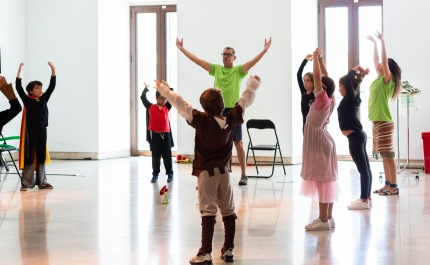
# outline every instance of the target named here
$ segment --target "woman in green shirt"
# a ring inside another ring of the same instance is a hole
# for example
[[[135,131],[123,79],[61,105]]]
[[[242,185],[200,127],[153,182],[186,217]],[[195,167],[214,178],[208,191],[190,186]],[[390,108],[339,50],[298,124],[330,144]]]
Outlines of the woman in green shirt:
[[[396,99],[401,90],[401,70],[397,63],[392,58],[387,58],[384,38],[382,34],[378,32],[374,35],[381,41],[381,52],[382,62],[379,64],[379,59],[376,41],[373,36],[366,37],[374,43],[374,62],[378,75],[375,81],[371,84],[369,97],[368,112],[369,119],[373,122],[373,157],[377,159],[382,156],[384,170],[386,178],[385,185],[380,189],[373,191],[382,195],[395,195],[399,194],[397,182],[397,165],[394,159],[395,155],[393,147],[393,136],[394,126],[388,104],[389,98]]]

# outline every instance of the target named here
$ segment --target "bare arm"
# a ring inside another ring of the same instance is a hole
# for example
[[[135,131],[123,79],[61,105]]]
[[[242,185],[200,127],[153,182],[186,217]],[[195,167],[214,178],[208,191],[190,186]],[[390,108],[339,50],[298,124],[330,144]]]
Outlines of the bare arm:
[[[270,47],[272,39],[270,38],[268,42],[265,38],[265,43],[263,51],[262,51],[250,61],[249,61],[243,65],[242,72],[244,74],[248,72],[256,63],[260,61],[260,60],[268,50]]]
[[[372,42],[373,42],[374,47],[373,60],[375,69],[379,77],[382,73],[379,72],[377,68],[378,68],[379,62],[379,58],[377,46],[376,40],[372,36],[368,35],[370,36],[366,36],[368,37],[366,38]]]
[[[319,54],[317,49],[315,52],[314,50],[313,56],[314,60],[313,61],[313,70],[314,88],[314,94],[317,95],[322,89],[321,71],[320,67]]]
[[[322,54],[322,50],[321,48],[317,48],[317,49],[319,56],[320,67],[322,76],[324,76],[328,77],[329,75],[324,62]]]
[[[376,36],[381,42],[381,55],[382,65],[384,77],[384,83],[386,83],[386,84],[390,81],[392,76],[388,65],[388,59],[386,53],[385,41],[384,40],[383,34],[377,32]]]
[[[206,61],[199,58],[190,52],[185,49],[183,45],[183,39],[179,40],[177,37],[176,41],[176,45],[179,50],[188,58],[195,63],[200,66],[205,70],[209,72],[211,72],[212,71],[210,63]]]
[[[250,76],[250,77],[247,82],[247,88],[246,88],[238,102],[238,104],[242,107],[243,111],[243,116],[245,112],[245,111],[253,102],[255,98],[255,92],[258,88],[260,84],[261,80],[259,76]]]

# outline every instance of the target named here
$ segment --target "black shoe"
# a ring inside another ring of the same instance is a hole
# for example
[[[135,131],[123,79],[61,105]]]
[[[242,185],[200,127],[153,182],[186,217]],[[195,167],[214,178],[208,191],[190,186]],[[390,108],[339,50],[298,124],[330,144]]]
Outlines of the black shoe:
[[[168,177],[167,182],[172,182],[173,180],[173,174],[168,174]]]
[[[53,186],[51,184],[47,183],[43,186],[39,186],[39,189],[53,189]]]
[[[221,259],[222,259],[226,262],[234,262],[234,250],[231,248],[228,249],[221,254]]]
[[[151,183],[156,183],[158,180],[158,176],[153,176],[151,180]]]

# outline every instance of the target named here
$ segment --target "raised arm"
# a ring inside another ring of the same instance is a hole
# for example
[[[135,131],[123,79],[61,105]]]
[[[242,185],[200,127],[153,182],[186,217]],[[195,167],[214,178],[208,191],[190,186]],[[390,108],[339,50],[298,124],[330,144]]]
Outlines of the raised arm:
[[[376,41],[373,36],[368,35],[367,38],[369,40],[373,43],[374,47],[373,58],[374,66],[379,77],[380,76],[383,74],[378,70],[379,61],[379,58],[377,45]]]
[[[15,84],[16,90],[19,96],[23,102],[24,103],[26,102],[28,98],[22,86],[22,82],[21,75],[22,68],[24,65],[24,63],[20,63],[19,68],[17,73],[16,82],[16,86]]]
[[[325,63],[323,59],[322,53],[322,49],[321,48],[317,48],[317,50],[319,54],[319,58],[321,73],[322,76],[324,76],[328,77],[329,75],[325,65]]]
[[[245,112],[245,110],[254,102],[255,96],[255,92],[258,88],[261,80],[259,76],[250,76],[247,82],[247,86],[240,99],[239,98],[238,104],[242,107],[243,111],[243,116]]]
[[[149,91],[148,87],[149,85],[145,83],[144,84],[145,87],[141,94],[140,98],[143,104],[146,109],[149,109],[152,104],[152,103],[148,101],[147,96],[147,94]]]
[[[154,80],[156,84],[155,88],[159,91],[162,96],[167,98],[171,105],[177,109],[179,115],[186,119],[189,123],[191,123],[193,119],[192,110],[193,112],[193,107],[187,102],[178,94],[172,90],[171,90],[169,85],[165,82],[161,82],[157,80]]]
[[[56,86],[56,70],[54,65],[52,62],[48,62],[49,67],[50,65],[51,71],[51,76],[49,85],[47,89],[43,95],[48,101],[50,97],[54,90]]]
[[[183,43],[183,39],[179,40],[177,37],[176,41],[176,45],[179,50],[189,59],[195,63],[200,66],[205,70],[209,72],[211,72],[212,71],[210,63],[206,61],[199,58],[190,52],[185,49]]]
[[[313,64],[313,70],[314,88],[314,94],[317,95],[322,89],[321,71],[320,68],[319,54],[318,50],[315,50],[313,53],[313,59],[314,57]]]
[[[383,71],[384,79],[384,83],[388,84],[387,83],[391,80],[392,75],[389,68],[388,63],[388,59],[386,54],[386,50],[385,43],[383,35],[379,32],[377,32],[376,36],[381,42],[381,62]]]
[[[21,74],[22,68],[24,65],[24,63],[20,63],[19,68],[17,74],[17,78],[20,79],[21,79]]]
[[[248,72],[256,63],[260,61],[260,60],[268,50],[270,48],[272,40],[271,36],[268,42],[265,38],[265,42],[263,51],[262,51],[250,61],[249,61],[243,65],[242,72],[244,74]]]
[[[304,68],[308,61],[312,59],[312,55],[310,54],[308,54],[302,62],[297,73],[297,79],[300,90],[302,95],[306,94],[306,90],[304,86],[303,77],[303,72]]]

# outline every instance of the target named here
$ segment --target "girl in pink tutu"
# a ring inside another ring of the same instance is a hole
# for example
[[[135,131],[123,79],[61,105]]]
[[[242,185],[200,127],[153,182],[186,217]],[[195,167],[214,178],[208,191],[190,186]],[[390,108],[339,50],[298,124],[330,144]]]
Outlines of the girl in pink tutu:
[[[333,94],[335,90],[335,83],[331,78],[321,75],[320,63],[321,49],[317,48],[313,55],[314,94],[315,100],[312,105],[307,116],[306,122],[304,130],[302,168],[301,172],[302,182],[300,195],[306,196],[319,201],[319,217],[304,227],[307,230],[329,230],[335,227],[334,220],[332,216],[333,206],[333,202],[338,199],[339,188],[337,180],[338,170],[336,149],[334,141],[324,126],[329,123],[329,118],[335,107],[335,100]]]

